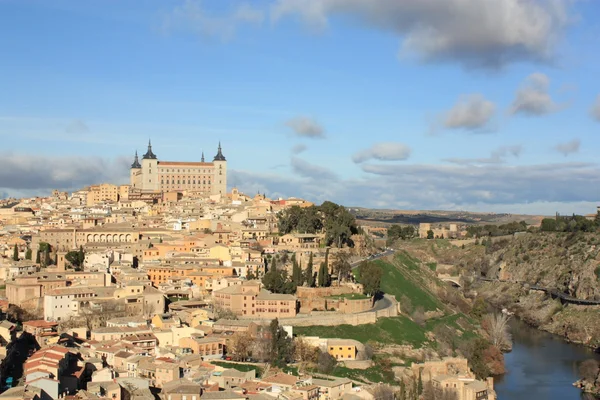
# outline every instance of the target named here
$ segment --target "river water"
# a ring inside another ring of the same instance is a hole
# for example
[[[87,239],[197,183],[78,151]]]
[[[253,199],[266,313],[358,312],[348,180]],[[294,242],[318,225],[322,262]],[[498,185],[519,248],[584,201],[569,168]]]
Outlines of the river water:
[[[581,390],[571,385],[578,379],[578,364],[586,359],[593,358],[600,360],[600,355],[582,346],[568,343],[556,336],[535,329],[518,320],[514,319],[510,322],[513,339],[513,350],[505,355],[506,374],[495,378],[495,387],[499,400],[576,400],[593,398],[582,394]]]

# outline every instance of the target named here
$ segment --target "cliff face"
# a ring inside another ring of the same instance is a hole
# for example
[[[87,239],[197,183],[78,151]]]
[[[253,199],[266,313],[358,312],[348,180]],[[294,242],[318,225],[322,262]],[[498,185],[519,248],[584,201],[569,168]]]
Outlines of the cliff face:
[[[594,347],[600,347],[600,306],[583,306],[564,304],[541,291],[528,290],[530,284],[556,290],[580,299],[600,300],[600,233],[525,233],[516,237],[488,239],[477,245],[472,244],[452,246],[448,241],[435,240],[407,241],[399,242],[398,246],[414,256],[424,261],[437,264],[437,272],[453,276],[461,275],[464,291],[473,295],[479,295],[498,308],[507,308],[525,321],[539,328],[562,336],[571,341]],[[482,275],[489,278],[528,283],[529,285],[514,283],[484,282],[472,279]]]
[[[488,277],[511,281],[518,281],[559,291],[579,299],[600,300],[600,235],[579,233],[539,233],[526,234],[516,238],[487,245],[485,254],[480,260],[481,271]],[[540,328],[565,337],[571,341],[595,347],[600,347],[600,306],[582,306],[570,304],[563,304],[540,291],[528,290],[528,285],[494,282],[481,284],[476,290],[495,305],[507,308],[517,313],[519,317]]]
[[[487,249],[485,259],[488,267],[487,276],[508,280],[517,280],[544,287],[553,288],[577,298],[584,299],[600,299],[600,234],[571,234],[539,233],[537,234],[526,234],[511,240],[491,244]]]

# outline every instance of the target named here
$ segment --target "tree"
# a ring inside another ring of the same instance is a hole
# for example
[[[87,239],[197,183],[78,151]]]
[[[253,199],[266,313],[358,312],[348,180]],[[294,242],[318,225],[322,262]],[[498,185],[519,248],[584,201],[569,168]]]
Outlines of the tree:
[[[14,245],[13,254],[13,260],[15,261],[19,261],[19,252],[17,244]]]
[[[271,321],[269,328],[271,336],[271,341],[270,362],[271,366],[282,368],[286,366],[286,364],[290,362],[292,353],[292,342],[287,333],[279,323],[277,318]]]
[[[578,369],[580,377],[587,382],[594,383],[599,376],[600,370],[600,365],[598,361],[593,359],[589,359],[584,361],[580,364]]]
[[[318,274],[318,283],[319,287],[326,287],[330,286],[331,281],[329,275],[328,269],[326,263],[322,262],[319,269]]]
[[[246,279],[248,280],[252,280],[257,279],[257,277],[252,270],[250,270],[247,272]]]
[[[42,266],[46,267],[47,266],[51,264],[50,254],[50,250],[49,247],[46,247],[43,252],[42,261]]]
[[[343,251],[339,251],[336,255],[335,260],[332,266],[334,271],[338,275],[338,279],[340,282],[343,281],[348,280],[351,274],[351,265],[349,261],[350,260],[350,256],[349,252]]]
[[[311,252],[309,256],[309,259],[304,280],[306,281],[308,287],[314,287],[315,283],[314,281],[313,268],[313,253]]]
[[[394,400],[394,391],[392,387],[388,385],[382,384],[381,383],[376,385],[370,390],[374,398],[374,400]]]
[[[229,309],[223,308],[224,307],[215,306],[213,310],[213,318],[216,320],[224,319],[231,320],[237,320],[238,318],[236,314],[234,312]]]
[[[317,363],[318,361],[319,350],[318,347],[313,346],[306,341],[303,337],[297,337],[294,341],[294,359],[302,365],[304,363]]]
[[[317,365],[319,373],[328,374],[332,373],[335,368],[337,364],[337,360],[333,356],[326,352],[319,351]]]
[[[363,292],[365,295],[374,296],[380,291],[381,283],[381,279],[383,274],[383,270],[376,264],[371,262],[363,261],[359,266],[359,270],[360,280],[363,286]]]
[[[427,233],[427,239],[434,239],[434,232],[432,230],[428,230]]]
[[[80,256],[78,251],[69,251],[65,256],[65,258],[73,267],[78,268],[81,266],[80,261]]]
[[[482,322],[482,326],[489,336],[491,344],[502,350],[510,350],[512,339],[508,329],[508,322],[510,318],[506,314],[500,313],[495,313],[493,314],[489,314],[484,317]]]
[[[40,252],[39,249],[36,253],[36,264],[40,264]]]
[[[300,266],[296,259],[295,252],[292,257],[292,281],[296,287],[298,286],[302,286],[304,280],[302,275],[302,271]]]
[[[420,369],[419,372],[417,386],[417,392],[420,396],[423,392],[423,385],[422,376],[422,372]]]
[[[263,284],[266,289],[274,293],[290,294],[295,293],[296,287],[292,281],[288,278],[288,274],[286,270],[273,268],[263,276],[262,281]]]
[[[27,248],[25,255],[25,259],[27,260],[31,260],[32,258],[32,250],[29,248]]]
[[[254,340],[251,335],[248,335],[247,333],[237,332],[231,337],[230,346],[231,352],[234,359],[238,361],[243,361],[250,357],[252,347]]]

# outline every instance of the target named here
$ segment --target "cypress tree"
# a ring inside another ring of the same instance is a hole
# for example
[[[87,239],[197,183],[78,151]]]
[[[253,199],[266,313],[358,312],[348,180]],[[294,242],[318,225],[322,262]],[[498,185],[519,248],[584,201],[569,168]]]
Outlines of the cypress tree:
[[[315,283],[314,281],[313,266],[313,253],[311,252],[310,254],[306,272],[306,278],[307,286],[310,287],[314,287]]]
[[[30,248],[29,247],[26,251],[25,255],[25,259],[27,260],[31,260],[32,258],[32,252]]]
[[[14,261],[18,261],[19,259],[19,253],[18,249],[17,244],[14,245],[13,254],[13,259]]]
[[[40,264],[40,252],[39,249],[36,253],[36,264]]]
[[[80,246],[78,254],[78,260],[79,266],[82,266],[85,260],[85,253],[83,249],[83,246]]]

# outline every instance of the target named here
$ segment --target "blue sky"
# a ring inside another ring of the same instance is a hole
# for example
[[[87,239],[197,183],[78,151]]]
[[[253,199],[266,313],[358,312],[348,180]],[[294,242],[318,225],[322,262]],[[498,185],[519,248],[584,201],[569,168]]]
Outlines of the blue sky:
[[[592,213],[600,199],[600,93],[598,41],[600,34],[600,4],[594,1],[542,0],[525,2],[514,0],[283,0],[242,2],[226,0],[70,1],[0,0],[0,138],[0,196],[46,193],[52,188],[73,189],[99,181],[126,182],[134,150],[143,151],[149,137],[160,160],[198,160],[202,151],[212,158],[220,139],[229,162],[229,182],[247,192],[265,192],[271,196],[296,196],[318,201],[329,199],[346,205],[405,209],[456,209],[521,213]]]

